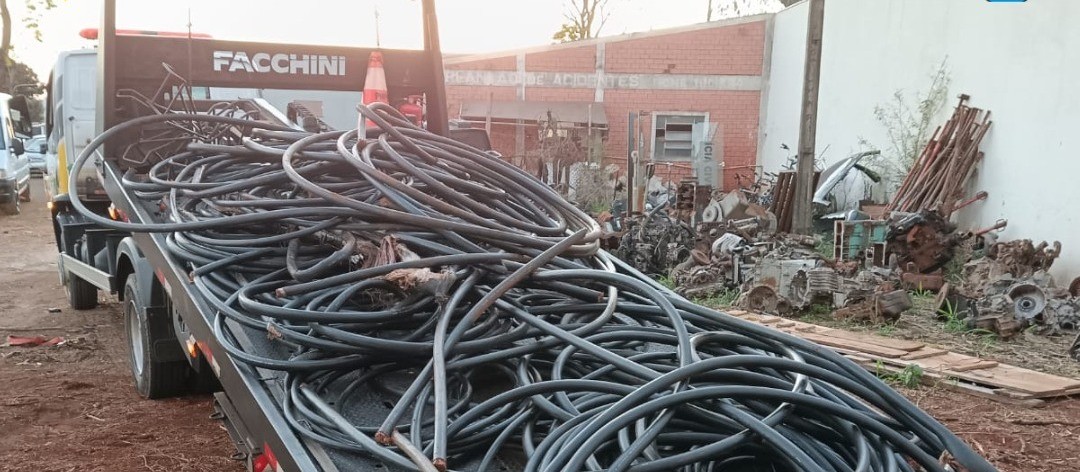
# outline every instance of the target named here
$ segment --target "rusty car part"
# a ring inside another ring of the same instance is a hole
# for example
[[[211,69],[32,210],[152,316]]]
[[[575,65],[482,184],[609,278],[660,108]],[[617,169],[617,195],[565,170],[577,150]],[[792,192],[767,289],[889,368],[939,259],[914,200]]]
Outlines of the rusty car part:
[[[808,289],[811,298],[822,296],[830,296],[834,293],[840,290],[840,278],[836,271],[827,267],[818,267],[807,271]]]
[[[895,320],[905,311],[912,308],[913,304],[912,300],[907,290],[896,290],[889,292],[876,294],[874,298],[874,303],[878,316],[886,320]]]
[[[923,274],[916,271],[906,271],[901,274],[901,285],[908,290],[923,290],[933,292],[938,292],[945,284],[944,276],[939,271],[931,274]]]
[[[1047,297],[1044,291],[1036,285],[1031,283],[1022,283],[1012,286],[1007,293],[1007,297],[1014,305],[1014,314],[1018,319],[1028,320],[1032,319],[1043,313],[1047,303]]]
[[[1071,296],[1076,297],[1080,297],[1080,277],[1075,277],[1070,283],[1068,287],[1068,291]]]
[[[739,304],[744,307],[752,311],[764,313],[776,313],[780,302],[779,298],[775,289],[767,285],[757,285],[744,294]]]
[[[915,214],[906,214],[890,224],[886,237],[889,252],[896,256],[898,264],[907,267],[910,262],[916,271],[923,273],[930,273],[940,268],[953,258],[955,250],[960,240],[959,235],[955,234],[955,225],[948,221],[937,211],[923,211]]]
[[[990,276],[1008,273],[1017,278],[1025,277],[1042,270],[1049,270],[1054,262],[1061,255],[1061,244],[1058,240],[1050,244],[1044,241],[1036,245],[1029,239],[1023,239],[1004,242],[999,242],[992,245],[987,249],[986,255],[992,264]]]

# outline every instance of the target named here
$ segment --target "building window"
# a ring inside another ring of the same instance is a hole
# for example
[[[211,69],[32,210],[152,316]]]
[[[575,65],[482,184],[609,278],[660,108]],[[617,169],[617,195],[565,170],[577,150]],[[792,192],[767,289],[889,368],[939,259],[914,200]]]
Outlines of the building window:
[[[708,114],[697,112],[658,112],[653,114],[653,120],[652,159],[659,161],[689,161],[694,157],[695,152],[703,138],[705,126],[708,121]]]

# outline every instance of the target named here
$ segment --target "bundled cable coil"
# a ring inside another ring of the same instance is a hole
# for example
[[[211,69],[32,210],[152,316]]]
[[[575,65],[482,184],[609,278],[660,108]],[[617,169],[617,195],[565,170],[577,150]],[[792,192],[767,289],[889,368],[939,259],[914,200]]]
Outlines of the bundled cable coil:
[[[190,270],[192,287],[214,310],[214,332],[233,360],[282,373],[284,390],[282,411],[299,434],[335,449],[403,470],[650,471],[790,470],[829,471],[995,470],[955,435],[858,365],[820,346],[686,301],[599,249],[597,223],[538,180],[494,156],[414,126],[390,106],[375,105],[360,112],[380,129],[361,138],[355,130],[310,134],[225,116],[167,114],[130,120],[100,135],[74,163],[76,175],[103,142],[141,127],[173,123],[184,129],[227,126],[242,131],[230,139],[190,140],[182,149],[138,173],[129,170],[122,183],[158,214],[154,222],[118,222],[92,214],[72,194],[75,207],[103,226],[127,231],[164,233],[171,257]],[[272,354],[246,351],[235,335],[242,329],[264,334],[278,347]]]

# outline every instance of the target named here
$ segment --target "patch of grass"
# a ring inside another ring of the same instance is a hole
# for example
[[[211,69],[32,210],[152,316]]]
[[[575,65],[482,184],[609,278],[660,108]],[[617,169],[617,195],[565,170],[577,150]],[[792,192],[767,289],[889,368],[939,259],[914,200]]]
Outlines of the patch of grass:
[[[698,298],[694,300],[694,303],[704,306],[716,308],[725,308],[733,306],[740,294],[740,290],[729,288],[718,293],[706,298]]]
[[[954,285],[958,285],[962,283],[964,279],[963,274],[963,270],[966,258],[957,255],[947,262],[943,268],[944,277],[947,283]]]
[[[971,331],[972,334],[977,334],[979,338],[974,349],[976,357],[983,357],[988,353],[994,350],[997,346],[999,338],[995,332],[983,329],[976,329]]]
[[[835,247],[832,235],[825,233],[815,247],[815,251],[825,259],[831,261],[834,257],[834,253]]]
[[[891,336],[895,333],[896,329],[896,325],[891,323],[880,326],[877,330],[877,334],[881,336],[887,336],[885,337]]]
[[[832,314],[834,310],[829,304],[811,304],[810,306],[798,313],[798,317],[803,321],[812,323],[825,324],[834,324],[847,325],[846,320],[840,321],[833,318]]]
[[[670,277],[666,275],[656,278],[655,280],[662,285],[671,290],[675,290],[675,284],[674,280]]]
[[[896,382],[905,387],[910,388],[916,388],[921,385],[923,375],[923,371],[921,367],[915,364],[909,364],[898,373],[894,374]]]
[[[906,388],[913,389],[917,388],[921,385],[924,372],[921,367],[915,364],[909,364],[898,372],[893,372],[886,369],[883,362],[879,360],[875,366],[875,374],[883,380],[889,383],[902,386]]]
[[[945,301],[945,306],[939,310],[939,315],[943,317],[944,319],[943,329],[947,332],[954,333],[961,333],[969,331],[967,324],[964,320],[960,318],[955,306],[948,300]]]
[[[832,307],[827,304],[811,304],[807,311],[808,316],[816,317],[829,316],[833,311]]]
[[[978,328],[971,328],[965,320],[960,318],[955,306],[947,299],[944,306],[938,311],[938,315],[944,320],[942,326],[943,331],[950,333],[959,334],[968,339],[975,337],[974,345],[969,345],[973,355],[978,357],[982,357],[987,353],[994,351],[1000,339],[997,333],[986,329]]]
[[[926,300],[932,300],[936,297],[935,293],[929,290],[923,289],[920,284],[920,287],[914,290],[909,291],[909,293],[912,298]]]

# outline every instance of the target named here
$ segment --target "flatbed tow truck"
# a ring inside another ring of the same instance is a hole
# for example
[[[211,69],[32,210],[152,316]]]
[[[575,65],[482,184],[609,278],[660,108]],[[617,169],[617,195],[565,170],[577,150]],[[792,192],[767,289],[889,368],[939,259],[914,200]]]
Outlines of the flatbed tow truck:
[[[55,228],[61,278],[68,289],[71,307],[78,309],[94,308],[100,290],[116,295],[123,304],[132,371],[137,391],[146,398],[160,398],[200,391],[214,391],[214,417],[223,421],[247,470],[258,472],[284,471],[387,470],[385,465],[327,448],[297,434],[282,413],[283,374],[233,362],[214,335],[212,309],[192,287],[187,271],[169,255],[164,234],[128,233],[98,227],[73,209],[63,184],[49,202]],[[96,134],[147,112],[133,108],[122,96],[142,96],[154,99],[176,95],[177,88],[169,89],[167,64],[184,73],[190,87],[268,88],[355,92],[363,88],[369,55],[376,49],[224,41],[201,35],[135,33],[116,30],[116,0],[106,0],[97,37]],[[424,50],[381,50],[391,99],[423,94],[427,101],[426,127],[436,133],[449,137],[442,64],[433,0],[422,0]],[[162,210],[136,198],[121,183],[127,170],[120,156],[125,147],[124,140],[110,141],[95,159],[96,175],[80,175],[80,199],[95,213],[130,222],[162,222]],[[246,352],[274,353],[270,340],[232,323],[225,327]],[[296,127],[282,112],[259,100],[246,100],[237,105],[263,120]],[[49,93],[48,136],[60,130],[71,117],[55,116],[62,98]],[[53,164],[61,182],[79,149],[71,148]],[[285,66],[298,59],[305,62],[298,71]],[[201,111],[212,104],[193,100],[194,107]]]

